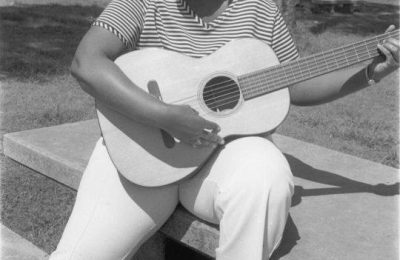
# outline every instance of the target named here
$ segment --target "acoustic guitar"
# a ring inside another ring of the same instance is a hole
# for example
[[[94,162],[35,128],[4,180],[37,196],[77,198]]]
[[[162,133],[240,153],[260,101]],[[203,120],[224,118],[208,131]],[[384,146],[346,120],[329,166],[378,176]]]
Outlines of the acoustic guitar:
[[[192,58],[175,52],[154,48],[139,50],[122,55],[115,62],[134,84],[166,103],[175,104],[186,104],[197,110],[201,116],[220,125],[222,137],[255,135],[271,131],[280,125],[288,113],[290,102],[288,86],[368,60],[379,55],[376,45],[388,37],[398,37],[399,29],[363,41],[316,54],[290,62],[280,64],[272,49],[267,44],[255,39],[238,39],[230,42],[209,56],[199,59]],[[198,168],[204,164],[213,152],[214,148],[195,148],[176,139],[163,130],[141,124],[123,115],[97,100],[96,105],[97,113],[102,135],[111,158],[119,172],[130,181],[139,185],[150,187],[162,186],[177,182],[195,173]]]

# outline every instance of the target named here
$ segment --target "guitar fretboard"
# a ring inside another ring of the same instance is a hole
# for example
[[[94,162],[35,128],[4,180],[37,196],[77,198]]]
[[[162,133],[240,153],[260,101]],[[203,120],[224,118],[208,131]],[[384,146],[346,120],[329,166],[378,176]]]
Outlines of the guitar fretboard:
[[[372,38],[348,45],[312,55],[304,58],[270,67],[238,77],[239,83],[244,99],[246,100],[278,90],[303,81],[337,70],[371,59],[379,55],[377,44],[390,37],[399,37],[399,30],[397,30],[377,36]]]

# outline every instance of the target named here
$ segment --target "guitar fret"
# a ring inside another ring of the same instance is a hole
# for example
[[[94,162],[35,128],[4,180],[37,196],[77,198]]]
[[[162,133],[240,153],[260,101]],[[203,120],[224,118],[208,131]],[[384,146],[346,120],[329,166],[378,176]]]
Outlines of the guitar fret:
[[[326,59],[325,54],[323,51],[321,54],[323,61],[324,59],[325,67],[323,67],[323,69],[324,71],[328,69],[329,69],[329,65]]]
[[[290,65],[292,64],[288,64],[288,69],[289,67],[292,74],[292,76],[294,79],[297,78],[295,73],[294,72],[292,67]]]
[[[308,59],[305,59],[307,70],[308,68],[309,76],[312,77],[313,76],[313,72],[310,70],[310,66],[308,64]]]
[[[357,59],[358,62],[360,59],[355,45],[353,43],[352,46],[355,52]]]
[[[305,57],[292,62],[274,66],[269,68],[245,75],[241,78],[240,83],[243,87],[243,91],[245,99],[260,95],[266,92],[273,91],[290,85],[302,81],[342,68],[370,59],[378,55],[377,44],[388,37],[399,37],[399,29],[390,33],[386,33],[382,35],[373,37],[369,39],[330,50]]]
[[[299,71],[301,72],[302,78],[305,78],[303,72],[303,71],[300,66],[298,60],[296,60],[296,64]]]
[[[329,52],[324,52],[323,55],[326,66],[328,69],[332,68],[333,65],[334,65],[335,61],[334,57],[332,56],[330,56],[332,55],[327,53]],[[332,57],[333,59],[333,63],[332,62]]]
[[[371,51],[368,47],[367,43],[365,42],[364,41],[364,45],[366,49],[369,56],[370,57],[372,58],[373,56],[373,51],[371,55]]]
[[[298,78],[300,78],[298,77],[303,78],[303,73],[301,69],[301,68],[298,67],[298,63],[293,63],[292,66],[290,66],[294,79]]]

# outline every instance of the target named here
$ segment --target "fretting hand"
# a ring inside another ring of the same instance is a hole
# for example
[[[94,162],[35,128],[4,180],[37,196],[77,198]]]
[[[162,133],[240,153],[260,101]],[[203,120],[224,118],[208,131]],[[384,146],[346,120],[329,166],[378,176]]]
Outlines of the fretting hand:
[[[399,68],[400,48],[399,38],[390,38],[383,41],[382,44],[378,44],[378,48],[382,54],[374,59],[368,67],[368,74],[369,78],[378,81],[383,78],[387,75]],[[396,26],[390,25],[386,31],[386,33],[394,30]]]
[[[210,147],[215,147],[219,144],[223,144],[224,140],[218,135],[220,128],[216,123],[209,121],[199,116],[198,112],[187,105],[168,105],[168,115],[166,119],[166,122],[162,128],[174,137],[185,143],[189,144],[195,148]]]

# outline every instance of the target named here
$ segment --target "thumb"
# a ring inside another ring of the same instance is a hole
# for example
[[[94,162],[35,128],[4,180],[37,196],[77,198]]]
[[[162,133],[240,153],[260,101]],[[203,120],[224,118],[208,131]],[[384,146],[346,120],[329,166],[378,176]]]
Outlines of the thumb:
[[[204,128],[208,130],[211,130],[211,132],[216,133],[217,133],[221,130],[220,129],[219,125],[214,122],[210,121],[204,119],[205,125],[204,123]]]

